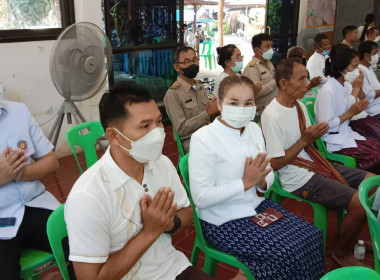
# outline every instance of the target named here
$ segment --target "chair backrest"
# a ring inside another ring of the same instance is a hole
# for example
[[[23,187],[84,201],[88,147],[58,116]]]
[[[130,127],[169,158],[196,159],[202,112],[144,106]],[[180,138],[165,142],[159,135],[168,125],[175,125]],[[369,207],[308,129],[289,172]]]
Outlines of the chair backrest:
[[[309,118],[312,125],[316,124],[315,123],[315,115],[314,108],[316,97],[305,97],[300,101],[306,106],[308,113]],[[316,140],[316,142],[317,148],[321,154],[326,158],[327,152],[328,154],[327,149],[325,144],[321,138],[320,138]]]
[[[105,134],[103,129],[99,121],[90,121],[92,122],[87,122],[79,124],[69,129],[66,133],[66,138],[71,150],[74,155],[77,162],[80,173],[83,173],[83,170],[79,162],[75,148],[75,146],[80,146],[84,151],[86,162],[87,168],[91,167],[98,159],[96,151],[96,140],[101,136]],[[90,131],[86,134],[83,134],[83,130],[86,130]]]
[[[320,280],[342,280],[353,279],[374,280],[380,280],[380,276],[378,273],[371,269],[366,267],[358,266],[353,266],[351,267],[345,267],[336,269],[330,272],[323,276]]]
[[[167,115],[173,127],[173,129],[177,145],[179,155],[179,159],[180,159],[185,155],[182,144],[181,140],[179,136],[176,131],[174,124],[168,112],[167,111]]]
[[[202,244],[202,246],[207,247],[203,236],[201,227],[199,219],[194,202],[193,202],[190,190],[189,176],[188,161],[189,154],[185,154],[180,161],[179,166],[180,172],[184,181],[185,185],[185,188],[188,194],[190,202],[192,206],[193,210],[193,218],[196,231],[196,234],[198,239]]]
[[[374,213],[371,209],[374,200],[375,194],[371,197],[367,196],[371,188],[378,188],[380,185],[380,176],[378,175],[367,178],[363,180],[359,187],[359,199],[365,210],[367,215],[368,224],[370,231],[373,246],[375,266],[375,270],[380,274],[380,223],[377,219]]]
[[[66,225],[64,218],[64,203],[55,210],[53,212],[49,217],[47,224],[47,233],[50,245],[55,258],[64,280],[69,280],[69,276],[66,264],[66,262],[62,246],[62,240],[68,236]]]
[[[202,49],[202,55],[211,55],[212,49],[212,43],[211,41],[208,41],[204,42]]]

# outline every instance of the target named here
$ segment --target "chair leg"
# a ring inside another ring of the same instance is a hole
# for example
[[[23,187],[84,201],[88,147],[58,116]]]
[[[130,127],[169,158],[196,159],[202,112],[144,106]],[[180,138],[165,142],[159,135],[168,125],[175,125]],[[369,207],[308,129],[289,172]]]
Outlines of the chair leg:
[[[204,57],[205,65],[205,70],[207,67],[207,57]]]
[[[208,60],[209,64],[209,69],[212,70],[212,60],[210,55],[208,58],[209,62]]]
[[[327,215],[328,213],[327,208],[317,204],[312,204],[314,217],[314,226],[322,230],[323,238],[324,250],[326,247],[327,227]]]
[[[199,247],[195,246],[197,245],[195,243],[194,245],[190,261],[195,268],[197,265],[200,251]]]
[[[217,266],[218,262],[219,261],[217,261],[206,255],[205,254],[204,266],[203,271],[209,275],[213,277],[215,276]]]

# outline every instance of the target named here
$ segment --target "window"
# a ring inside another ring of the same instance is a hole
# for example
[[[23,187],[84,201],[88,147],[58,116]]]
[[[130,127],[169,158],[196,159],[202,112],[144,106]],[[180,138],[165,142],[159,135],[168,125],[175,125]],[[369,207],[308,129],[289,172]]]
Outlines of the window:
[[[177,45],[177,40],[179,37],[179,13],[177,12],[181,1],[177,0],[110,0],[105,2],[105,10],[106,32],[114,48],[123,49],[141,49],[142,46],[157,45]]]
[[[15,42],[41,40],[54,40],[61,33],[63,29],[75,22],[74,13],[74,0],[0,0],[0,42]]]

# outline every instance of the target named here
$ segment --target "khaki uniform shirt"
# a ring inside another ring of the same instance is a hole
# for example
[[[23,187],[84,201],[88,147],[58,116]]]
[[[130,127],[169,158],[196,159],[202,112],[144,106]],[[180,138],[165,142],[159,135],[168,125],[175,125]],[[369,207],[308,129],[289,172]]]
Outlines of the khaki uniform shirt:
[[[185,153],[188,153],[189,149],[191,135],[198,129],[203,126],[210,123],[210,118],[205,110],[209,102],[204,86],[196,80],[194,87],[192,86],[179,77],[178,77],[177,81],[173,83],[173,84],[166,93],[164,100],[165,107],[171,118],[174,127],[182,142],[183,148]]]
[[[277,96],[278,90],[275,79],[275,69],[273,65],[270,61],[263,63],[259,58],[253,57],[252,59],[244,69],[242,74],[252,80],[254,84],[261,82],[264,84],[258,95],[256,99],[257,113],[261,115],[266,106]]]

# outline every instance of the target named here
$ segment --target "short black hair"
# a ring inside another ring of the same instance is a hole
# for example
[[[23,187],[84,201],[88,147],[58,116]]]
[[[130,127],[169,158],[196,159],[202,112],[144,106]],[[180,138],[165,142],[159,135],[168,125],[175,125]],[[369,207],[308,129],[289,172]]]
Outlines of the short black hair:
[[[372,50],[377,48],[377,44],[375,42],[371,41],[367,41],[360,43],[360,44],[358,48],[359,59],[362,60],[363,60],[365,53],[370,54],[371,54]]]
[[[273,41],[273,38],[268,34],[264,33],[260,33],[252,37],[252,39],[251,43],[253,50],[256,47],[260,48],[262,41]]]
[[[231,60],[231,58],[235,49],[237,48],[236,45],[232,44],[228,44],[228,45],[222,47],[218,47],[216,50],[218,55],[218,59],[217,60],[219,65],[225,68],[225,62]]]
[[[100,101],[99,106],[100,119],[104,132],[112,123],[112,125],[126,119],[128,117],[128,113],[127,109],[125,105],[129,105],[135,103],[148,102],[152,100],[149,90],[145,86],[132,81],[120,81],[113,86],[108,92],[104,93]]]
[[[200,28],[198,27],[202,27],[202,25],[198,25],[197,27]]]
[[[275,77],[277,86],[279,87],[279,81],[284,78],[285,79],[289,81],[290,80],[293,73],[294,65],[298,63],[298,64],[302,64],[302,60],[301,60],[297,58],[286,58],[288,59],[283,59],[276,65],[275,72]]]
[[[341,72],[346,69],[349,65],[352,59],[358,56],[358,53],[353,49],[344,44],[337,44],[332,47],[330,54],[330,57],[326,59],[325,64],[325,68],[324,73],[326,77],[330,76],[337,79],[338,78],[342,75]]]
[[[319,34],[314,37],[314,42],[315,46],[320,46],[322,40],[326,39],[330,39],[329,38],[326,34],[322,33]]]
[[[346,38],[347,34],[355,30],[356,28],[357,30],[357,27],[353,25],[349,25],[345,27],[344,27],[342,31],[343,38]]]
[[[194,52],[196,51],[192,48],[187,46],[185,46],[177,48],[174,52],[173,59],[174,63],[178,63],[179,61],[179,57],[181,53],[184,53],[189,51],[190,50],[194,51]]]
[[[188,25],[187,24],[183,24],[183,27],[188,27]]]

